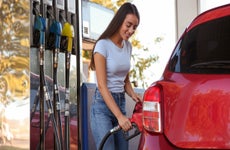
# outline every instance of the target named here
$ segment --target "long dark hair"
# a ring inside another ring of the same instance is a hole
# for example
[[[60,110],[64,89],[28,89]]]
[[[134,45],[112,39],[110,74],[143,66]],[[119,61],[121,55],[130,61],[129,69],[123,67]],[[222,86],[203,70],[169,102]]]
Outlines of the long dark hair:
[[[140,18],[139,13],[135,5],[128,2],[126,2],[120,7],[111,21],[104,32],[103,32],[97,40],[96,42],[100,40],[101,39],[105,39],[110,37],[116,33],[119,29],[124,21],[127,14],[135,14],[133,15],[137,16],[139,22],[140,22]],[[93,54],[94,56],[94,47],[93,49],[91,59],[90,66],[89,66],[91,70],[95,70],[95,64]],[[95,48],[95,45],[94,46]]]

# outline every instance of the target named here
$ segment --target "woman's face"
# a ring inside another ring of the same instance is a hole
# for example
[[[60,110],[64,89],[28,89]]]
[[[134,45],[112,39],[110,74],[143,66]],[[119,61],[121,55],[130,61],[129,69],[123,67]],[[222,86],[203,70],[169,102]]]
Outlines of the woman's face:
[[[128,40],[134,33],[139,23],[139,21],[137,17],[138,16],[136,16],[133,14],[127,14],[125,20],[124,19],[123,23],[120,28],[119,33],[122,39],[124,40]]]

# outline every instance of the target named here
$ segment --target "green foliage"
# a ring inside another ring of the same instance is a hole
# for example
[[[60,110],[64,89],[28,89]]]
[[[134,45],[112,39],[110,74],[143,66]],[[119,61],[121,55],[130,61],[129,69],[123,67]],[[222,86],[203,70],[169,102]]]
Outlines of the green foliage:
[[[92,51],[87,50],[83,50],[82,54],[82,58],[83,57],[88,60],[90,60],[92,55]]]
[[[148,83],[143,81],[145,81],[144,71],[149,68],[152,64],[158,60],[159,58],[158,56],[150,55],[147,56],[149,57],[144,58],[139,55],[141,54],[134,54],[133,56],[132,54],[132,59],[135,63],[133,67],[130,72],[130,76],[133,81],[140,81],[142,82],[141,87],[144,88],[148,86]],[[143,50],[145,51],[149,51],[147,47],[146,49]]]

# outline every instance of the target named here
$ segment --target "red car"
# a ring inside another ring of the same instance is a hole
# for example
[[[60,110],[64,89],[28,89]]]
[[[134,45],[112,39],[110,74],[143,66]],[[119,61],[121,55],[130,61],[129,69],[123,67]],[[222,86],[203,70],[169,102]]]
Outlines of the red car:
[[[230,149],[230,4],[229,4],[206,11],[195,18],[182,35],[175,47],[164,71],[161,79],[155,82],[145,91],[143,101],[143,128],[140,139],[139,150],[170,150],[193,149]]]

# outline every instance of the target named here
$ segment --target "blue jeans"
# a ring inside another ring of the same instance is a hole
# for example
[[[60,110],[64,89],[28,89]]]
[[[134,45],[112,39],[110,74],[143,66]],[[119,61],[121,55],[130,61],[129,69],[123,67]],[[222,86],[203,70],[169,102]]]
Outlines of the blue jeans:
[[[94,139],[97,149],[99,148],[101,142],[104,137],[109,131],[109,130],[118,125],[118,122],[116,118],[106,105],[98,89],[96,88],[91,107],[91,112],[90,116],[91,120],[91,128]],[[110,137],[109,137],[104,145],[104,150],[128,150],[128,141],[126,141],[123,134],[124,134],[122,130],[120,130],[120,131],[114,134],[110,135]],[[123,114],[126,115],[125,105],[126,103],[125,98],[125,94],[124,92],[122,93],[111,93],[115,101]]]

